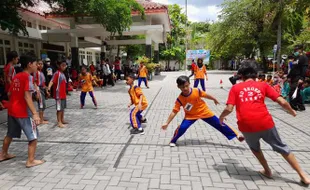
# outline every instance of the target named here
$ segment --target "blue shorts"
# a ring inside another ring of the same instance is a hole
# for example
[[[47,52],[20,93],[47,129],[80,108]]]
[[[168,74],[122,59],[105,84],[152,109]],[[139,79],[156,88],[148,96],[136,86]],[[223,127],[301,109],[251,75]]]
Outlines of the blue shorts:
[[[10,116],[8,116],[8,129],[7,136],[13,138],[20,138],[21,136],[21,131],[23,131],[27,138],[29,142],[37,139],[39,134],[37,127],[34,121],[31,117],[25,118],[17,118]]]

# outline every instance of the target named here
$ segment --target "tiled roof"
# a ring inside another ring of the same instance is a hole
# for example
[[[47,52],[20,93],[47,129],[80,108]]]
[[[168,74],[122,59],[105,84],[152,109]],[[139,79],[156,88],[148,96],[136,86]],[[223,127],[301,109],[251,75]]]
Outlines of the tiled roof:
[[[48,4],[46,2],[38,0],[38,2],[36,6],[32,7],[22,7],[22,8],[34,13],[38,14],[42,16],[45,16],[46,13],[50,13],[52,10]],[[149,10],[150,11],[152,10],[167,9],[167,6],[165,5],[153,2],[150,0],[136,0],[137,2],[143,6],[145,10]]]

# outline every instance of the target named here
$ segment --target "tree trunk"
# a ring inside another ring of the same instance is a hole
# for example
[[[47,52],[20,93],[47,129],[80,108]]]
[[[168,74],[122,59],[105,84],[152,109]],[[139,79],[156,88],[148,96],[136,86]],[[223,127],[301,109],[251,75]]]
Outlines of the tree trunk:
[[[277,68],[280,68],[281,58],[281,51],[282,45],[281,41],[282,37],[282,20],[281,20],[283,12],[282,10],[283,10],[282,8],[283,4],[283,0],[280,0],[280,9],[279,14],[277,20],[277,27],[278,25],[277,32]]]

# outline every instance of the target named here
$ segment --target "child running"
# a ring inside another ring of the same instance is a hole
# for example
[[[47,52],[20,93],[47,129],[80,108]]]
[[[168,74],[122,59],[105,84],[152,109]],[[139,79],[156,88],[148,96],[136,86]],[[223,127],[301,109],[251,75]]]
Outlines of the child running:
[[[31,74],[37,71],[37,64],[36,59],[34,55],[28,54],[30,55],[21,56],[20,61],[23,72],[18,73],[13,79],[10,88],[9,93],[9,97],[10,101],[8,109],[8,131],[6,136],[3,142],[2,152],[0,155],[0,162],[11,159],[15,157],[15,155],[9,154],[8,150],[13,138],[20,138],[22,129],[28,140],[28,159],[26,163],[27,168],[39,165],[44,163],[44,160],[35,160],[35,153],[36,151],[38,134],[37,125],[40,124],[40,119],[32,100],[32,92],[34,92],[33,78]]]
[[[94,91],[93,86],[92,84],[94,80],[91,74],[87,72],[87,70],[86,66],[82,66],[81,73],[79,76],[79,80],[81,87],[80,101],[81,105],[80,105],[82,110],[83,109],[85,104],[85,99],[87,92],[91,96],[93,103],[95,106],[96,109],[97,107],[97,103],[94,95]]]
[[[205,65],[203,65],[203,60],[200,58],[199,57],[197,61],[197,65],[194,69],[195,80],[194,84],[194,88],[197,88],[199,84],[199,82],[201,86],[203,91],[206,91],[205,86],[205,80],[208,80],[207,71]]]
[[[270,113],[269,113],[265,103],[264,102],[266,96],[276,102],[289,112],[292,116],[296,117],[296,112],[291,108],[290,104],[275,91],[271,86],[266,83],[256,82],[257,73],[256,69],[257,67],[255,62],[247,62],[238,72],[241,76],[244,82],[233,86],[230,91],[227,102],[227,106],[220,116],[220,121],[223,122],[226,116],[230,114],[236,105],[237,118],[237,122],[239,129],[243,134],[246,141],[253,153],[262,165],[264,169],[258,173],[268,178],[272,178],[272,172],[262,152],[260,145],[260,139],[262,139],[271,146],[273,150],[281,154],[284,158],[299,175],[302,183],[308,185],[310,184],[310,180],[300,167],[294,155],[286,144],[282,142]]]
[[[67,81],[65,76],[63,72],[64,72],[67,66],[65,61],[59,61],[61,62],[57,62],[58,71],[55,72],[48,86],[48,94],[50,94],[50,90],[53,85],[53,92],[54,98],[56,102],[56,106],[58,127],[60,128],[64,128],[66,123],[67,125],[68,123],[64,121],[64,112],[66,108],[66,85]]]
[[[185,117],[183,121],[179,127],[175,131],[174,136],[170,142],[170,147],[175,147],[178,139],[185,133],[187,129],[199,119],[201,119],[219,131],[224,135],[230,140],[237,137],[240,142],[244,140],[243,137],[238,135],[237,131],[225,124],[224,126],[221,125],[219,119],[214,114],[208,107],[207,104],[200,98],[206,98],[214,101],[215,105],[219,104],[216,98],[212,96],[207,94],[199,89],[190,87],[189,77],[185,76],[181,76],[177,78],[177,83],[178,87],[181,91],[181,93],[177,99],[174,107],[167,121],[162,127],[163,130],[166,130],[168,126],[180,110],[181,105],[183,108],[185,113]]]
[[[138,72],[138,85],[140,88],[142,81],[143,81],[146,87],[149,88],[147,78],[148,71],[145,65],[144,66],[144,62],[141,62],[140,65]]]
[[[46,96],[45,90],[46,92],[46,88],[45,81],[46,83],[45,77],[42,71],[43,69],[43,62],[42,60],[38,60],[38,71],[34,73],[34,81],[38,88],[39,97],[37,101],[38,103],[38,107],[40,119],[41,120],[40,124],[48,124],[48,121],[45,121],[44,118],[44,111],[46,108],[46,101],[45,94]]]
[[[134,86],[134,81],[135,77],[133,76],[128,76],[126,79],[126,84],[130,86],[129,91],[128,91],[131,101],[128,105],[128,108],[130,108],[132,104],[133,105],[136,106],[131,110],[130,115],[130,119],[131,125],[135,130],[132,132],[135,134],[144,134],[144,131],[141,125],[141,123],[145,123],[146,122],[146,118],[145,118],[140,114],[147,108],[148,104],[146,97],[144,96],[142,91],[141,88],[135,85]]]

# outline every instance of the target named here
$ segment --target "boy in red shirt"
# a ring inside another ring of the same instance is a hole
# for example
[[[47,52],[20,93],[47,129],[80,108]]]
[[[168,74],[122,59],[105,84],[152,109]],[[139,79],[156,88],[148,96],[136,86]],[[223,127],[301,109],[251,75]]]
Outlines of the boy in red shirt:
[[[57,62],[58,71],[54,73],[53,77],[48,86],[48,93],[50,93],[50,90],[53,85],[53,92],[54,98],[56,101],[57,119],[59,129],[60,128],[64,128],[65,126],[63,125],[68,124],[68,123],[64,121],[64,111],[66,107],[66,85],[67,81],[65,76],[63,72],[64,72],[67,66],[65,61],[59,61],[61,62]]]
[[[16,74],[14,66],[15,65],[17,64],[19,59],[16,51],[12,51],[7,54],[7,63],[4,68],[4,72],[5,88],[5,92],[8,93],[9,91],[12,80]]]
[[[44,163],[44,160],[35,160],[35,155],[37,143],[38,134],[37,125],[40,124],[40,119],[32,100],[32,92],[34,92],[33,78],[31,74],[37,71],[37,64],[35,56],[31,55],[26,55],[20,57],[21,66],[24,70],[23,72],[19,73],[14,77],[9,91],[9,95],[8,120],[8,131],[6,136],[3,142],[2,152],[0,155],[0,162],[16,157],[8,153],[9,146],[12,141],[12,138],[20,138],[22,129],[29,142],[28,145],[28,159],[26,163],[26,167],[31,167],[39,165]]]
[[[45,96],[46,92],[46,88],[45,81],[46,83],[45,77],[42,71],[43,69],[43,62],[42,60],[38,60],[38,71],[34,73],[34,81],[37,87],[38,87],[38,91],[39,95],[38,100],[37,99],[38,105],[39,113],[41,121],[41,124],[48,124],[48,121],[45,121],[44,118],[44,111],[46,108],[46,100]]]
[[[180,110],[181,107],[183,107],[185,114],[185,118],[175,131],[174,136],[170,142],[171,147],[176,147],[176,141],[185,133],[187,129],[199,119],[201,119],[219,131],[224,135],[230,140],[237,137],[239,141],[243,141],[243,137],[238,135],[237,131],[227,125],[222,126],[219,121],[218,117],[215,116],[213,112],[209,109],[207,105],[202,99],[203,98],[213,100],[216,105],[220,103],[217,100],[217,99],[201,90],[197,88],[191,88],[190,86],[189,77],[185,76],[180,76],[177,80],[178,88],[182,91],[176,101],[172,112],[169,117],[167,121],[162,127],[164,131]]]
[[[247,62],[237,73],[241,75],[243,82],[235,85],[231,88],[227,102],[227,106],[220,117],[220,121],[223,122],[226,116],[230,114],[236,105],[237,116],[239,129],[243,134],[245,139],[250,148],[265,170],[260,171],[260,174],[268,178],[272,178],[272,173],[262,152],[260,146],[260,139],[262,139],[271,146],[273,150],[281,154],[299,175],[302,183],[308,185],[310,184],[310,180],[300,167],[295,157],[287,145],[283,143],[278,133],[271,115],[268,111],[265,102],[264,104],[265,97],[268,97],[280,105],[289,112],[292,116],[296,117],[296,112],[291,108],[290,104],[283,99],[271,86],[264,82],[256,82],[257,73],[256,69],[257,67],[255,62]]]

